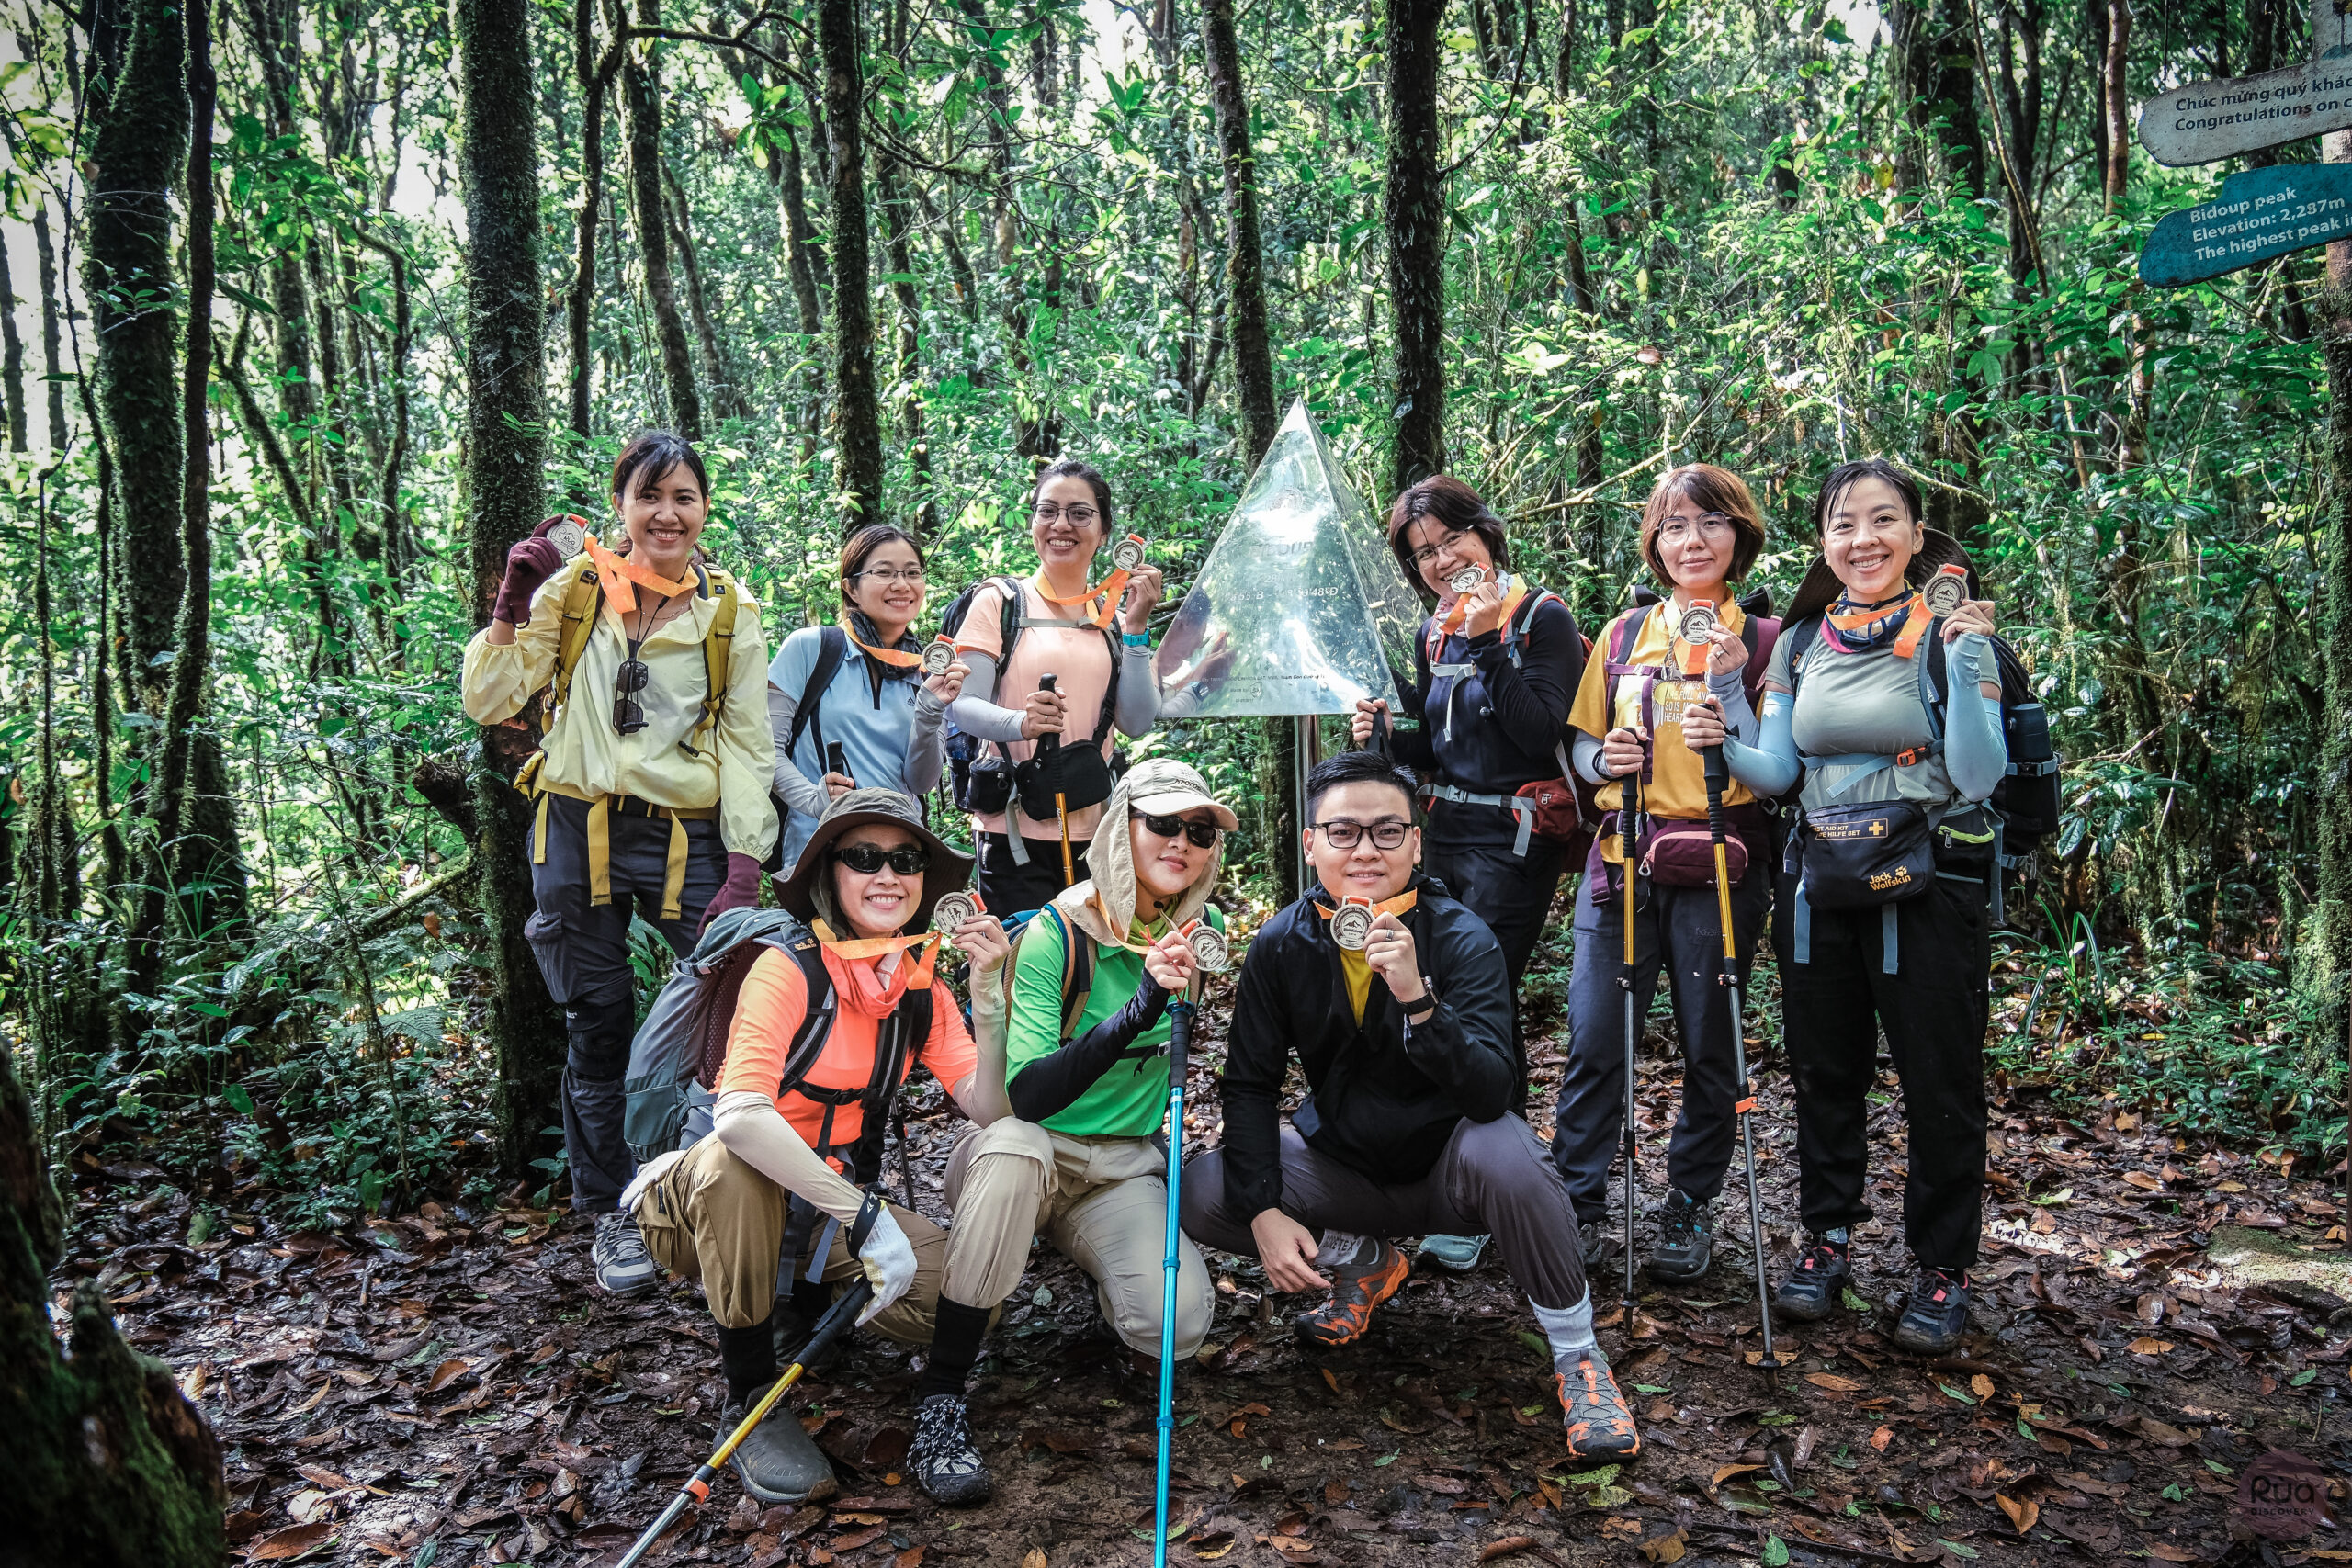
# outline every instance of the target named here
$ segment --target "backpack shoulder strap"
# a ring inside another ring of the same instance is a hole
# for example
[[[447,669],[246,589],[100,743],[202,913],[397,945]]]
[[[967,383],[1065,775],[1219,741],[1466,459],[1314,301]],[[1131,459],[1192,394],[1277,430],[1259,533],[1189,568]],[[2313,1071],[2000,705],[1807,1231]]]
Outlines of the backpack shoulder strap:
[[[1632,649],[1638,643],[1640,635],[1650,616],[1657,612],[1657,603],[1653,603],[1637,615],[1631,614],[1619,617],[1609,633],[1608,663],[1622,667],[1629,662]]]
[[[816,719],[818,706],[846,657],[847,636],[838,625],[820,627],[819,650],[803,688],[781,752],[789,753],[796,748],[801,736]],[[821,746],[822,734],[820,727],[818,734]]]
[[[786,949],[801,969],[808,995],[803,1021],[794,1039],[780,1077],[778,1094],[799,1087],[813,1067],[830,1036],[836,1011],[836,998],[831,977],[823,962],[821,946],[815,935],[804,930],[796,933]]]
[[[557,658],[550,683],[554,701],[542,714],[543,729],[551,727],[553,711],[561,708],[567,700],[572,674],[600,619],[603,597],[600,581],[593,568],[582,570],[568,588],[563,600]]]
[[[1803,662],[1821,632],[1822,617],[1814,615],[1797,622],[1792,626],[1783,625],[1781,634],[1790,644],[1789,668],[1790,690],[1793,698]]]
[[[707,688],[698,719],[688,739],[680,744],[690,755],[701,756],[727,697],[736,624],[741,595],[733,579],[724,571],[712,567],[703,571],[707,590],[718,594],[718,604],[703,643],[706,667]]]
[[[998,588],[1001,601],[1000,612],[1000,648],[997,662],[1000,680],[1009,663],[1022,629],[1025,607],[1025,595],[1020,581],[1008,575],[989,579],[989,582]]]
[[[1781,631],[1782,624],[1779,618],[1751,615],[1746,617],[1743,637],[1749,649],[1747,663],[1742,674],[1743,684],[1752,707],[1758,704],[1762,681]]]

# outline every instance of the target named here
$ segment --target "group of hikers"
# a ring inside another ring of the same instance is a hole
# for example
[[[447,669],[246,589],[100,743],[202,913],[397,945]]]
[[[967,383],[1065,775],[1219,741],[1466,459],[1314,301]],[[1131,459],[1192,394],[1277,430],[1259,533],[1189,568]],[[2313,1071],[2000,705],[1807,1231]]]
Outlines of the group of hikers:
[[[1667,472],[1641,511],[1639,554],[1657,582],[1588,643],[1565,601],[1514,573],[1504,524],[1458,479],[1429,478],[1395,498],[1387,539],[1407,578],[1435,599],[1399,701],[1358,704],[1353,745],[1308,773],[1300,829],[1314,884],[1250,936],[1225,1033],[1221,1143],[1182,1163],[1175,1288],[1166,1291],[1170,1005],[1192,995],[1224,920],[1212,900],[1237,810],[1174,757],[1124,763],[1115,738],[1148,733],[1159,709],[1148,626],[1163,579],[1121,542],[1108,483],[1083,461],[1045,466],[1026,501],[1035,573],[987,580],[948,607],[943,638],[921,638],[928,566],[921,541],[888,523],[860,527],[841,550],[837,625],[795,630],[770,660],[757,604],[697,545],[712,500],[701,457],[673,434],[632,440],[613,468],[610,548],[574,518],[552,518],[513,550],[488,624],[465,652],[464,706],[477,722],[534,724],[539,745],[515,780],[532,800],[533,948],[570,1032],[561,1117],[574,1212],[594,1218],[597,1280],[621,1296],[652,1289],[662,1270],[699,1281],[716,1325],[731,1423],[778,1380],[778,1343],[860,1279],[872,1288],[859,1322],[923,1349],[907,1473],[933,1499],[968,1505],[991,1489],[964,1401],[989,1335],[1040,1235],[1084,1270],[1128,1370],[1153,1376],[1203,1344],[1215,1298],[1201,1247],[1258,1258],[1269,1289],[1309,1298],[1292,1327],[1310,1353],[1357,1341],[1413,1268],[1475,1269],[1489,1236],[1550,1345],[1567,1451],[1580,1461],[1630,1459],[1642,1438],[1597,1341],[1588,1272],[1606,1256],[1611,1167],[1631,1144],[1630,1038],[1665,976],[1685,1063],[1653,1241],[1623,1266],[1677,1285],[1709,1272],[1720,1195],[1749,1098],[1735,1000],[1770,910],[1794,1094],[1804,1248],[1770,1292],[1773,1316],[1813,1321],[1838,1307],[1865,1202],[1867,1112],[1882,1031],[1902,1085],[1905,1237],[1918,1270],[1893,1337],[1927,1354],[1959,1343],[1979,1243],[1986,1120],[1981,1061],[2001,836],[1987,799],[2012,767],[1993,612],[1957,542],[1926,526],[1918,488],[1899,466],[1872,458],[1830,471],[1814,505],[1818,557],[1781,620],[1735,594],[1766,544],[1760,510],[1738,476],[1702,463]],[[631,911],[652,923],[704,990],[684,1115],[639,1127]],[[1517,995],[1564,874],[1577,870],[1566,1065],[1547,1137],[1533,1126]],[[968,1118],[944,1169],[945,1225],[875,1195],[894,1096],[919,1063]],[[778,1409],[730,1457],[746,1490],[768,1504],[830,1495],[832,1472],[797,1418]],[[1600,817],[1579,868],[1554,801]],[[952,763],[956,831],[936,831],[922,805]],[[940,985],[943,942],[961,957],[965,1002]],[[1307,1093],[1283,1109],[1294,1061]]]

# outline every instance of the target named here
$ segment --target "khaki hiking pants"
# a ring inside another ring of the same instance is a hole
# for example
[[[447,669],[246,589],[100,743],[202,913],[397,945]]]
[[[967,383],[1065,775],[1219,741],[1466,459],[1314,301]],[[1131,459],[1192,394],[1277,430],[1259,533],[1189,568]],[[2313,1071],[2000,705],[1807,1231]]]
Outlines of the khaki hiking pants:
[[[713,1318],[723,1327],[748,1328],[770,1319],[787,1220],[786,1190],[729,1151],[714,1133],[704,1137],[640,1197],[633,1213],[649,1250],[664,1269],[701,1282]],[[916,1281],[906,1294],[875,1317],[869,1326],[903,1344],[929,1345],[934,1334],[937,1302],[945,1270],[949,1234],[920,1215],[892,1203],[889,1210],[916,1254]],[[847,1245],[846,1227],[838,1227],[823,1264],[822,1280],[831,1286],[858,1278],[860,1268]]]
[[[1127,1347],[1156,1358],[1160,1352],[1165,1269],[1165,1157],[1150,1140],[1076,1137],[1008,1116],[984,1128],[968,1127],[958,1139],[945,1172],[944,1190],[956,1220],[946,1237],[945,1292],[958,1303],[994,1306],[1012,1292],[1026,1267],[1030,1236],[1041,1234],[1094,1280],[1100,1310]],[[1181,1358],[1193,1357],[1206,1337],[1215,1303],[1210,1278],[1199,1249],[1187,1238],[1180,1243],[1174,1352]]]

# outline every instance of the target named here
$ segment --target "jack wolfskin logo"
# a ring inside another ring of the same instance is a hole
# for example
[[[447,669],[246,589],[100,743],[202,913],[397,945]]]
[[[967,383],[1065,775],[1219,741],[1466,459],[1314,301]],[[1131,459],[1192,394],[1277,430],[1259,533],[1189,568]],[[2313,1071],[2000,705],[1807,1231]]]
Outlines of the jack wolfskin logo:
[[[1907,866],[1898,866],[1892,871],[1874,874],[1869,879],[1871,888],[1874,891],[1883,891],[1909,885],[1912,880]]]

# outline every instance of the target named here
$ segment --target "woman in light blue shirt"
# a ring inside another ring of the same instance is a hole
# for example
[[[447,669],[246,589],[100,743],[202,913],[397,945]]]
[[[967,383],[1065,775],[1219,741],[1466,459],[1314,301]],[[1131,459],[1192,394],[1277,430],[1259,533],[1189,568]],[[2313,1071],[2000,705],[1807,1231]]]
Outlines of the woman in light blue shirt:
[[[861,786],[896,789],[920,799],[938,784],[943,765],[944,709],[960,694],[968,669],[959,659],[940,674],[923,678],[921,670],[922,643],[911,631],[926,598],[924,557],[914,536],[892,525],[874,524],[859,530],[843,545],[840,568],[842,606],[834,626],[801,628],[786,637],[769,666],[768,708],[777,753],[773,784],[783,820],[776,875],[787,875],[831,800]]]

